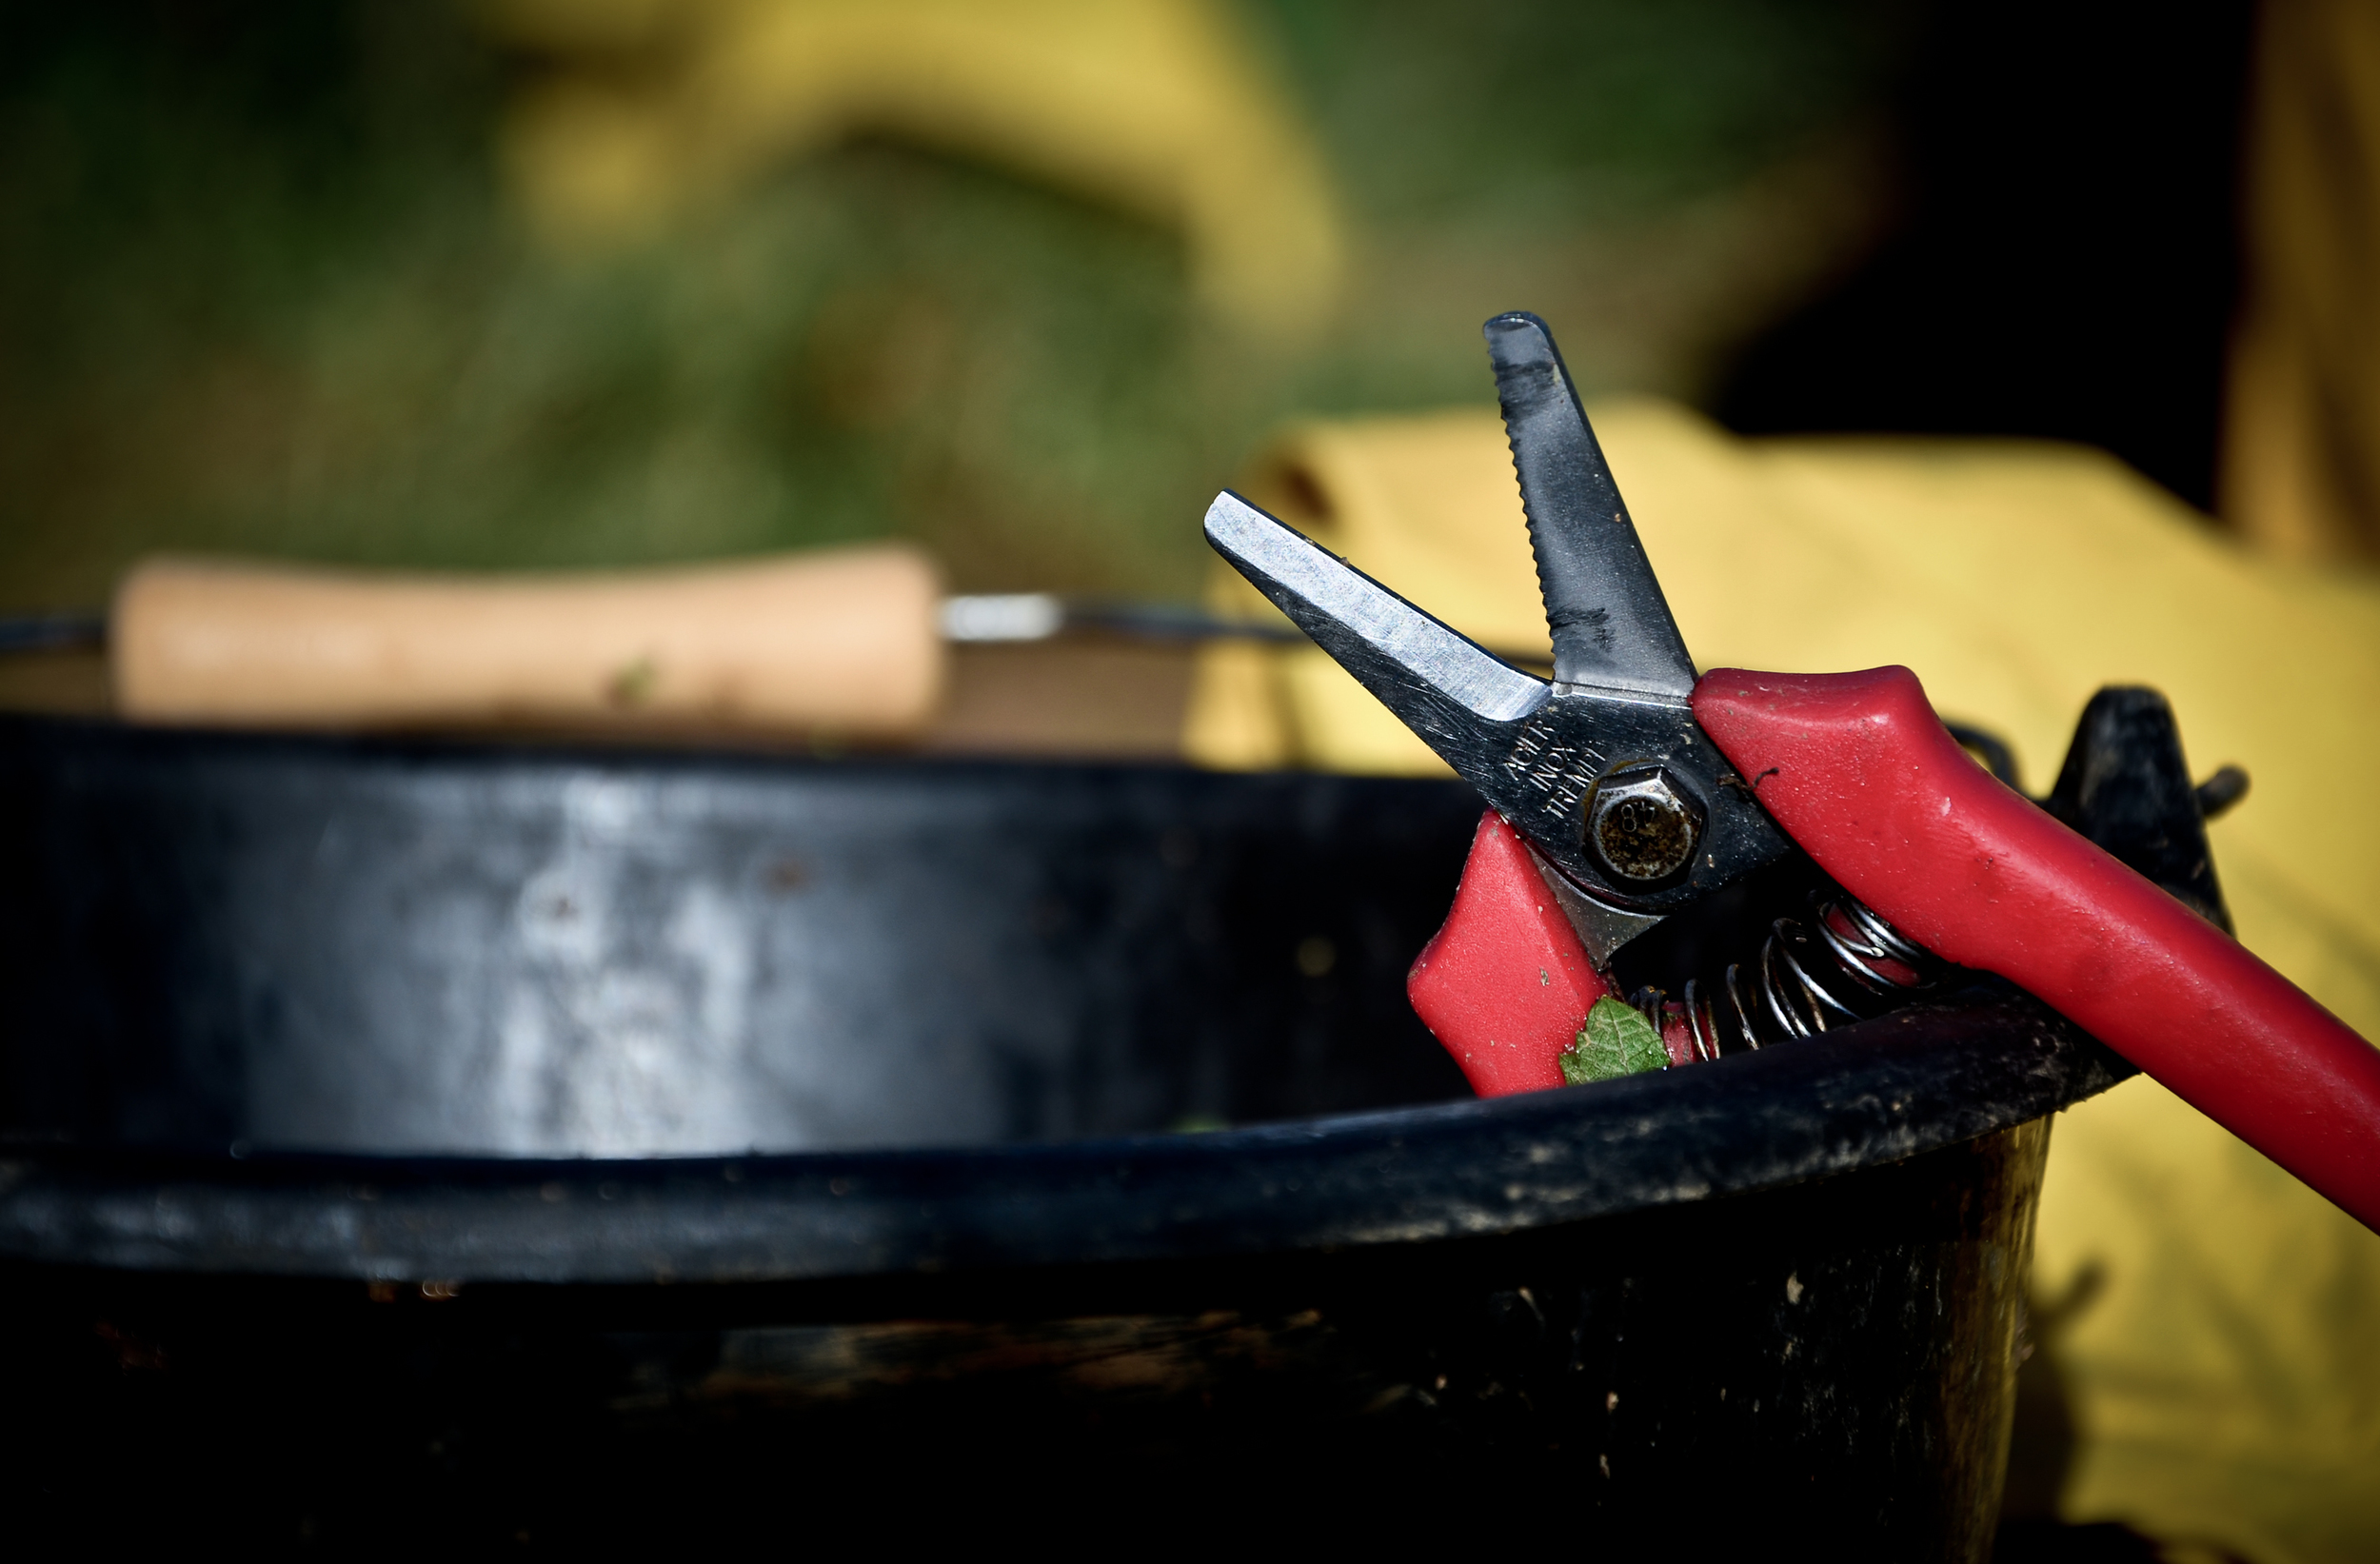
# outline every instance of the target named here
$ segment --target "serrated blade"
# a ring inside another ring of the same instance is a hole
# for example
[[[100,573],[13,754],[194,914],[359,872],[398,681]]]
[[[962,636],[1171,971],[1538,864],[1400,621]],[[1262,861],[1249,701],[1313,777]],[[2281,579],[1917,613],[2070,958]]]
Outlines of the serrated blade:
[[[1556,681],[1684,699],[1695,687],[1696,672],[1547,327],[1533,313],[1512,312],[1493,318],[1483,327],[1495,370],[1499,399],[1527,520],[1554,650]]]

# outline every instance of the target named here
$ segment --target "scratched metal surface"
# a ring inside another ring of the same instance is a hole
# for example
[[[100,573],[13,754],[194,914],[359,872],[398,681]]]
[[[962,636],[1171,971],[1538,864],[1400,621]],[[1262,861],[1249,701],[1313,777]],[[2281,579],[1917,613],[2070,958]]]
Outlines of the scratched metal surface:
[[[227,1151],[619,1158],[994,1143],[1389,1106],[1461,1095],[1460,1079],[1403,1004],[1402,973],[1443,915],[1478,809],[1457,784],[1306,777],[1225,777],[1155,766],[797,761],[177,734],[26,720],[0,724],[0,1023],[9,1134],[87,1146]]]

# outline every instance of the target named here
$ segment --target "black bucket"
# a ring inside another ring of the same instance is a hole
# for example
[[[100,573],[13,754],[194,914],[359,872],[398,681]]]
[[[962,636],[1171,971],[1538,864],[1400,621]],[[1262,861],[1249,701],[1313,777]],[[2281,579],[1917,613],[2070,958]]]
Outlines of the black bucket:
[[[883,1527],[1252,1528],[1298,1513],[1348,1529],[1822,1547],[1859,1557],[1980,1557],[1995,1519],[2046,1115],[2117,1079],[2121,1064],[2024,997],[1986,990],[1720,1064],[1478,1102],[1404,1006],[1402,974],[1448,903],[1478,806],[1457,784],[1123,767],[798,762],[259,739],[17,720],[0,726],[0,980],[7,1085],[0,1207],[16,1467],[38,1518],[99,1530],[355,1542],[801,1536],[826,1511]]]

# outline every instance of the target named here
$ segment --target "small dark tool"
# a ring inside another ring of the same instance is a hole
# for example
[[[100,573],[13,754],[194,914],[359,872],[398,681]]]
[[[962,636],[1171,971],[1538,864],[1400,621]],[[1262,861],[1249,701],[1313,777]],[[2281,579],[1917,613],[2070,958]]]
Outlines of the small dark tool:
[[[109,612],[0,618],[0,654],[105,649],[115,712],[137,723],[331,730],[516,726],[825,736],[835,742],[910,740],[926,730],[952,678],[950,643],[1023,643],[1075,634],[1145,643],[1302,639],[1279,616],[1227,617],[1186,605],[1074,599],[1042,593],[942,596],[932,563],[902,544],[875,544],[796,555],[636,571],[504,576],[373,573],[231,561],[156,558],[137,564],[121,581]]]
[[[1305,639],[1287,625],[1233,618],[1172,603],[1077,598],[1044,592],[956,595],[942,600],[938,621],[942,639],[958,644],[1034,643],[1084,633],[1160,643],[1193,643],[1215,640],[1243,640],[1263,643],[1297,642]],[[0,655],[106,649],[109,637],[108,616],[95,610],[0,616]],[[1506,650],[1498,654],[1521,664],[1543,665],[1543,655]]]
[[[1514,312],[1485,326],[1556,655],[1552,683],[1516,669],[1232,493],[1220,495],[1205,518],[1209,543],[1478,790],[1489,804],[1447,924],[1416,964],[1409,989],[1418,1011],[1484,1095],[1562,1084],[1560,1060],[1597,1000],[1611,997],[1614,952],[1670,915],[1799,850],[1835,882],[1805,921],[1779,921],[1756,956],[1709,986],[1690,980],[1680,1001],[1640,993],[1673,1064],[1701,1061],[1878,1012],[1958,967],[1998,975],[2041,998],[2364,1221],[2380,1228],[2380,1053],[2228,937],[2199,821],[2245,789],[2236,771],[2192,789],[2165,703],[2150,690],[2102,693],[2046,809],[1993,778],[1946,730],[1907,668],[1810,677],[1719,668],[1698,678],[1548,330],[1536,316]]]

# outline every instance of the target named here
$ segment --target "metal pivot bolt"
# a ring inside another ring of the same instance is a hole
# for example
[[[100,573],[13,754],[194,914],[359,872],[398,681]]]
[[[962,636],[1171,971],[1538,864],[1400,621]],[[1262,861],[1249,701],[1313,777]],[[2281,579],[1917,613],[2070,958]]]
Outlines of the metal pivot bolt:
[[[1704,826],[1704,813],[1696,802],[1656,763],[1634,763],[1613,769],[1597,784],[1586,815],[1586,840],[1590,850],[1604,868],[1620,881],[1637,883],[1656,882],[1676,873],[1691,862]]]

